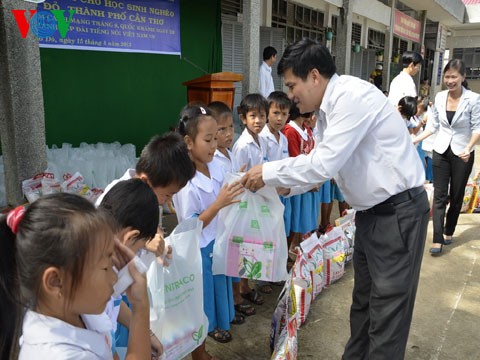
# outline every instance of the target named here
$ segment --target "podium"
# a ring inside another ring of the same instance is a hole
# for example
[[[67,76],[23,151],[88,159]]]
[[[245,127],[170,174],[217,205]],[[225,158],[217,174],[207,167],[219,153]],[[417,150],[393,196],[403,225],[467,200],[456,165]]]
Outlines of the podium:
[[[188,103],[198,101],[207,104],[214,101],[220,101],[226,103],[231,109],[233,108],[235,91],[234,82],[242,81],[243,77],[242,75],[230,72],[220,72],[218,73],[208,74],[198,78],[182,83],[182,85],[187,86],[187,99]]]

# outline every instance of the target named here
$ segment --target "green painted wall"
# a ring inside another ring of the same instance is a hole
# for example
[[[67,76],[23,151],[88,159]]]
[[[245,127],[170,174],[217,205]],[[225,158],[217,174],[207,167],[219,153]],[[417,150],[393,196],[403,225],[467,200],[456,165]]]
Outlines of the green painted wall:
[[[52,49],[41,49],[41,61],[44,97],[47,145],[69,143],[77,146],[82,142],[90,143],[119,141],[121,143],[132,143],[136,145],[138,153],[153,135],[167,131],[170,126],[175,126],[181,109],[186,103],[186,88],[180,83],[203,75],[202,72],[183,60],[179,56]],[[182,55],[209,72],[222,71],[219,0],[181,0],[180,9]]]

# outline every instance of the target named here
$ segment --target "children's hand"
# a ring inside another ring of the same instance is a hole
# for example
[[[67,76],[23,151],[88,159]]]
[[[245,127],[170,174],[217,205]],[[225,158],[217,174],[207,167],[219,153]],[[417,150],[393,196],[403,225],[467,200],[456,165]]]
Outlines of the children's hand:
[[[156,335],[152,333],[150,338],[152,351],[152,360],[156,360],[160,358],[160,357],[163,353],[163,346],[160,341],[156,336]]]
[[[238,181],[230,184],[225,184],[221,189],[216,201],[218,205],[219,209],[232,204],[240,202],[241,201],[235,198],[239,195],[245,191],[241,183]]]
[[[165,247],[164,234],[163,230],[159,229],[158,230],[155,236],[145,244],[145,248],[149,251],[153,253],[158,257],[159,256],[163,256],[165,252]]]
[[[118,238],[114,238],[114,246],[113,263],[117,270],[121,269],[125,266],[135,257],[135,253],[133,251],[123,244],[122,244]]]
[[[289,195],[291,190],[289,189],[291,188],[277,187],[276,188],[277,194],[281,196],[285,196]]]
[[[169,245],[167,245],[163,254],[161,255],[163,256],[157,256],[157,262],[165,267],[168,267],[169,265],[169,260],[173,258],[173,250],[171,246]]]
[[[134,281],[127,290],[126,293],[129,301],[132,305],[132,311],[134,311],[136,307],[144,307],[149,308],[149,305],[147,291],[147,285],[146,274],[143,274],[138,271],[134,263],[135,262],[128,262],[128,269],[130,274]]]

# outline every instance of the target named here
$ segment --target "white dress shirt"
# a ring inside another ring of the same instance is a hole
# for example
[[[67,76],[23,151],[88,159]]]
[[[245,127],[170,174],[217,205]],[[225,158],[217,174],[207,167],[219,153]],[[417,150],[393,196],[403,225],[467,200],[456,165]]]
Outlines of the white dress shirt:
[[[271,74],[272,70],[273,69],[264,62],[261,63],[259,74],[259,93],[263,95],[266,99],[269,96],[271,92],[275,91],[273,79]]]
[[[259,135],[261,137],[264,139],[264,143],[266,148],[265,151],[267,161],[280,160],[289,157],[288,146],[288,141],[285,135],[281,132],[279,132],[280,137],[278,142],[275,136],[270,130],[266,124]]]
[[[247,165],[245,171],[247,171],[254,166],[264,163],[267,159],[265,149],[266,151],[266,147],[265,140],[259,136],[258,138],[260,145],[254,140],[253,136],[249,133],[247,129],[245,128],[241,135],[237,140],[234,145],[232,151],[237,162],[239,166]]]
[[[401,71],[400,74],[395,77],[392,81],[390,85],[388,98],[391,103],[395,106],[397,106],[399,101],[405,96],[409,96],[416,97],[417,95],[416,87],[412,77],[404,71]]]
[[[406,129],[404,121],[397,110],[392,106],[381,92],[371,84],[358,78],[350,76],[339,76],[335,74],[330,80],[325,91],[318,115],[317,126],[321,140],[309,154],[263,164],[263,180],[267,185],[288,187],[302,185],[322,183],[334,178],[349,204],[356,210],[368,209],[405,190],[422,185],[425,179],[425,173],[421,161]]]
[[[432,110],[431,131],[437,133],[433,148],[437,153],[442,154],[450,147],[455,156],[461,154],[465,149],[469,142],[473,132],[480,133],[480,95],[464,88],[463,87],[461,98],[451,124],[449,124],[446,113],[446,109],[448,90],[443,91],[438,93],[435,98],[435,102]]]
[[[110,335],[111,323],[108,317],[81,315],[87,329],[76,327],[56,318],[43,315],[28,309],[23,321],[23,334],[21,340],[21,347],[19,356],[19,360],[41,359],[84,360],[90,360],[97,359],[108,360],[113,358],[111,346],[111,339]]]
[[[180,223],[184,220],[197,216],[210,207],[217,198],[224,181],[224,172],[222,166],[215,157],[208,165],[210,175],[210,179],[202,173],[197,171],[194,177],[178,193],[173,196],[173,201],[176,211],[178,222]],[[215,216],[213,220],[203,229],[200,241],[200,247],[204,249],[211,241],[215,239],[217,226],[217,220],[218,216]]]

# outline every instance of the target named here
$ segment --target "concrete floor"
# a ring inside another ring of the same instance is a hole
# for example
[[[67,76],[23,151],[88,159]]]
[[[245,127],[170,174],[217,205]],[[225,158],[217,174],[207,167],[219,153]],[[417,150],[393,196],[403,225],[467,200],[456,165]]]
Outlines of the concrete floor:
[[[480,214],[461,214],[454,238],[454,244],[444,248],[443,255],[435,258],[429,255],[428,251],[432,237],[432,223],[430,222],[413,319],[405,359],[412,360],[450,360],[454,359],[471,360],[480,360]],[[353,269],[350,263],[343,278],[323,291],[312,305],[307,321],[298,332],[299,346],[298,359],[312,359],[319,360],[340,359],[346,342],[349,336],[349,311],[353,281]],[[233,341],[227,344],[220,344],[208,338],[207,349],[211,354],[223,360],[270,359],[269,345],[270,323],[276,300],[281,288],[275,285],[273,294],[267,295],[265,304],[257,307],[257,314],[248,318],[244,324],[232,328]]]

